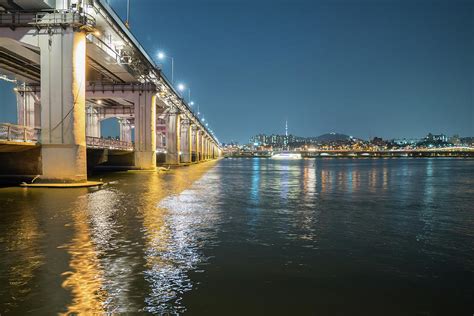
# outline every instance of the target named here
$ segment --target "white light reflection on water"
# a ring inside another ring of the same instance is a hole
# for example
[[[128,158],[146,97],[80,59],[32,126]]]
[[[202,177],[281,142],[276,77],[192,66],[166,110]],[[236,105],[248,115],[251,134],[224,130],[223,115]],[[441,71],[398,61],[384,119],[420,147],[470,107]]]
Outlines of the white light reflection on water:
[[[201,250],[205,244],[207,248],[212,245],[216,232],[214,225],[219,219],[219,214],[216,212],[220,193],[219,186],[219,174],[208,174],[198,181],[190,188],[177,195],[168,196],[157,205],[156,211],[162,214],[159,225],[150,230],[150,224],[147,228],[148,242],[145,253],[147,264],[147,269],[144,273],[151,290],[149,294],[145,299],[145,311],[158,314],[177,314],[185,312],[186,308],[182,301],[183,294],[192,289],[194,285],[188,274],[191,270],[195,270],[208,260]]]
[[[101,274],[102,284],[102,288],[107,295],[103,303],[105,312],[125,312],[131,307],[130,296],[130,280],[133,280],[134,267],[137,263],[133,260],[129,260],[128,256],[133,256],[133,254],[128,246],[124,245],[123,237],[120,236],[121,224],[117,219],[121,208],[121,201],[125,199],[125,195],[119,191],[112,188],[107,188],[92,193],[88,195],[87,205],[87,214],[90,222],[91,240],[95,247],[99,257],[102,270]]]

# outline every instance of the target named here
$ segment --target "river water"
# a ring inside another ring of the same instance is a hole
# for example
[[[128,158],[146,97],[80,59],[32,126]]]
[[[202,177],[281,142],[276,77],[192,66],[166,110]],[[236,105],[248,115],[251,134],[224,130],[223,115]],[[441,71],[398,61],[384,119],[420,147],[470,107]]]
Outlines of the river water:
[[[111,313],[215,315],[470,315],[474,312],[474,160],[441,159],[325,159],[290,161],[276,161],[268,159],[228,159],[177,169],[165,174],[128,172],[96,175],[107,183],[101,189],[40,189],[0,188],[0,315],[27,314],[45,315],[74,313],[91,314]]]

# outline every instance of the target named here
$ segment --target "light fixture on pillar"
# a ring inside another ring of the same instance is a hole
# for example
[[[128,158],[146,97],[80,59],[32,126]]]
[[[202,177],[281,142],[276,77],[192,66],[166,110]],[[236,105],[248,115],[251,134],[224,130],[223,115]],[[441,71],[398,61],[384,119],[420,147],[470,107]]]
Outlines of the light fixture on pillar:
[[[159,60],[165,60],[167,58],[171,60],[171,83],[174,84],[174,58],[170,56],[168,56],[163,52],[158,52],[157,56]]]
[[[100,98],[98,101],[97,99],[97,104],[100,105],[102,105],[103,102]]]

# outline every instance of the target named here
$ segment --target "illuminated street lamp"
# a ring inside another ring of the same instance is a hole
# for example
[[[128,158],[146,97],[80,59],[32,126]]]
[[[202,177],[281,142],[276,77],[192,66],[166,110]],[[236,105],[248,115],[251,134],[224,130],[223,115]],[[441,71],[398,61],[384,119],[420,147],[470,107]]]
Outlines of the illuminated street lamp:
[[[181,83],[179,84],[178,85],[178,91],[179,89],[182,93],[185,90],[189,91],[188,92],[188,101],[190,105],[191,105],[195,104],[191,101],[191,90],[190,88],[185,86],[185,85]]]
[[[168,56],[164,53],[159,51],[157,56],[159,60],[163,60],[167,58],[171,60],[171,83],[174,84],[174,58],[170,56]]]

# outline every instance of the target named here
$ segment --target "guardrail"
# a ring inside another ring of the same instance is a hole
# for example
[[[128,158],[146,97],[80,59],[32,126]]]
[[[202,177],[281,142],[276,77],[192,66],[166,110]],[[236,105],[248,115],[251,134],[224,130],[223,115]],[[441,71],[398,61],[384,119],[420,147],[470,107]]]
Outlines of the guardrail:
[[[70,25],[74,27],[86,27],[93,28],[96,23],[95,19],[90,15],[83,12],[63,10],[49,10],[47,11],[32,12],[26,11],[0,12],[0,26],[7,27],[30,27],[45,28],[58,26],[62,27]]]
[[[40,129],[29,127],[17,125],[6,123],[0,123],[0,140],[14,141],[19,142],[31,142],[36,143],[39,139]]]
[[[120,141],[120,140],[104,138],[86,136],[86,143],[88,148],[106,149],[117,150],[121,150],[132,151],[134,150],[134,146],[132,142]]]

